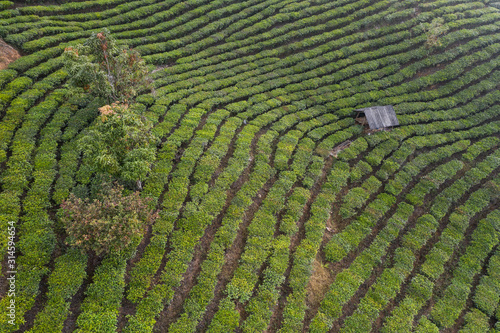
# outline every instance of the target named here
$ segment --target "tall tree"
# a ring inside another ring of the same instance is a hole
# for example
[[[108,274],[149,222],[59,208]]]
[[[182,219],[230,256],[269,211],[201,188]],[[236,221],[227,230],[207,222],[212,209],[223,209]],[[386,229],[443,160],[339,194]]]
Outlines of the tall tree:
[[[69,75],[68,86],[73,93],[80,93],[85,92],[104,98],[110,103],[114,101],[129,102],[133,100],[139,91],[151,88],[151,81],[148,76],[149,72],[145,63],[138,52],[125,46],[119,46],[106,28],[102,32],[92,34],[83,44],[66,48],[64,54],[66,61],[66,69]]]

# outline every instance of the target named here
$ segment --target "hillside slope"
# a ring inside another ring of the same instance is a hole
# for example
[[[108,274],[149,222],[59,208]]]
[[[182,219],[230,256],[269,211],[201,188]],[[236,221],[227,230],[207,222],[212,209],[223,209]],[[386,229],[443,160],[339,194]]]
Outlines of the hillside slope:
[[[0,37],[23,54],[0,73],[0,246],[3,256],[0,284],[0,332],[283,332],[500,332],[500,176],[500,71],[500,11],[495,2],[458,0],[308,0],[185,0],[93,0],[35,7],[22,2],[0,1]],[[82,163],[76,141],[96,116],[100,101],[84,99],[72,105],[65,95],[62,51],[106,27],[120,43],[136,48],[152,68],[155,91],[138,97],[160,140],[155,164],[141,194],[153,198],[161,214],[135,251],[91,258],[64,244],[64,233],[56,213],[60,203],[73,191],[87,191],[93,175]],[[376,105],[393,105],[401,126],[372,132],[355,122],[355,109]],[[8,296],[10,281],[9,257],[15,257],[15,297]],[[8,251],[8,227],[16,225],[15,254]],[[14,323],[9,307],[13,298],[16,306]]]

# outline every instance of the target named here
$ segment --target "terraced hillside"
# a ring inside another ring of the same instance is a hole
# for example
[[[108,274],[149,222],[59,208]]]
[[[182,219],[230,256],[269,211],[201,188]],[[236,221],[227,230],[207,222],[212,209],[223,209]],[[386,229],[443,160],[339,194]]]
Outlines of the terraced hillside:
[[[0,332],[280,332],[500,332],[500,149],[500,13],[497,2],[462,0],[308,0],[168,0],[93,0],[35,7],[22,2],[0,1],[0,36],[23,55],[0,72],[0,206],[2,262]],[[91,258],[64,244],[64,233],[56,214],[59,204],[72,192],[89,185],[93,172],[83,165],[76,141],[95,118],[100,101],[85,99],[72,105],[65,96],[62,51],[106,27],[120,43],[136,48],[153,68],[155,92],[137,97],[159,138],[157,160],[144,185],[143,196],[153,198],[161,213],[135,251]],[[353,109],[375,105],[393,105],[401,125],[391,130],[370,132],[355,123]],[[15,325],[10,319],[8,226],[16,225]],[[441,17],[447,31],[433,43],[431,24]]]

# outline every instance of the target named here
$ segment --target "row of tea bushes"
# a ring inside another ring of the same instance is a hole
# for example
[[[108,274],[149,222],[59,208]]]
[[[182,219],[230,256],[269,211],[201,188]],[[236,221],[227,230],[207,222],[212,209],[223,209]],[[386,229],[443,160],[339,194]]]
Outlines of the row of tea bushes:
[[[449,219],[449,224],[441,233],[440,238],[427,255],[423,265],[419,267],[420,274],[415,275],[409,286],[409,292],[397,307],[393,310],[392,314],[386,321],[383,327],[383,332],[393,332],[394,330],[409,331],[414,318],[420,309],[428,300],[431,296],[434,282],[444,271],[444,266],[453,251],[463,236],[462,233],[457,234],[457,227],[463,230],[468,226],[469,221],[477,211],[483,210],[489,203],[490,196],[485,191],[481,190],[475,193],[464,205],[454,210]],[[476,184],[489,174],[493,169],[489,168],[485,170],[488,161],[480,162],[477,167],[470,170],[459,180],[443,191],[438,197],[445,197],[452,193],[457,193],[454,197],[450,198],[446,206],[440,209],[444,214],[435,215],[436,220],[440,220],[448,210],[451,205],[465,195],[466,191],[458,191],[460,181],[464,179],[469,179],[472,181],[471,185]],[[418,247],[424,245],[425,241],[408,236],[402,241],[406,244],[415,244],[414,246]],[[443,206],[440,200],[436,200],[429,211],[435,211],[437,207]],[[472,178],[472,174],[480,174],[479,178]],[[482,200],[483,194],[487,194],[487,200]],[[472,212],[468,216],[464,212]],[[474,196],[481,200],[479,201],[475,200]]]
[[[31,333],[54,332],[61,332],[65,321],[70,313],[70,305],[72,297],[76,294],[87,275],[87,256],[83,254],[77,249],[69,249],[66,253],[55,259],[54,269],[50,274],[48,280],[48,289],[46,305],[36,316],[33,327],[27,332]]]
[[[18,272],[16,278],[16,285],[18,289],[16,296],[16,325],[9,325],[4,319],[8,312],[2,312],[0,324],[7,333],[18,328],[23,321],[23,314],[32,307],[39,290],[40,281],[43,275],[47,273],[49,263],[55,244],[55,234],[53,230],[53,222],[46,211],[50,206],[50,189],[56,175],[56,154],[62,128],[65,124],[71,113],[70,105],[59,106],[65,96],[65,91],[56,90],[44,101],[29,110],[26,120],[16,134],[13,141],[12,154],[7,163],[7,168],[3,176],[3,193],[12,195],[10,205],[17,204],[23,206],[23,214],[20,222],[15,224],[19,238],[15,245],[20,252],[17,257]],[[40,126],[51,116],[51,121],[41,131]],[[28,187],[29,182],[30,186],[24,198],[21,203],[22,192]],[[35,136],[40,131],[40,136],[40,140],[36,140]],[[11,220],[17,222],[19,215]],[[9,298],[5,298],[1,301],[7,302]],[[35,152],[34,157],[30,156]]]
[[[500,234],[498,220],[500,211],[496,210],[488,215],[485,220],[481,220],[471,236],[472,240],[466,250],[465,254],[460,257],[458,264],[454,269],[451,283],[444,291],[443,295],[436,303],[433,307],[430,316],[433,322],[441,329],[445,329],[451,327],[465,308],[465,304],[471,289],[474,277],[480,272],[485,259],[488,254],[498,243]],[[474,201],[470,205],[475,207],[470,208],[465,205],[463,214],[472,216],[478,211],[481,206],[484,206],[483,202],[488,202],[493,199],[493,196],[498,196],[498,192],[488,195],[484,190],[479,199],[480,190],[472,195],[469,201]],[[450,215],[450,223],[457,223],[452,221]]]

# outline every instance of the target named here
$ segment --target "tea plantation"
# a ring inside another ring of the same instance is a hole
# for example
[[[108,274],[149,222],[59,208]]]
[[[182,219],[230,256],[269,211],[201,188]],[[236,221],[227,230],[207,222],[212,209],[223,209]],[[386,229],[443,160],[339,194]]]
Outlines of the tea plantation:
[[[0,73],[0,247],[3,265],[0,280],[0,332],[52,333],[241,332],[338,332],[347,333],[456,332],[499,333],[500,325],[500,3],[491,0],[101,0],[49,2],[0,0],[0,37],[22,55]],[[67,245],[58,207],[72,193],[88,193],[97,174],[88,165],[78,143],[105,103],[99,98],[69,96],[65,84],[69,79],[63,55],[64,49],[81,43],[106,27],[117,41],[138,51],[149,66],[154,90],[140,92],[135,105],[153,125],[152,132],[157,138],[155,162],[142,184],[141,197],[150,198],[160,215],[131,249],[97,257]],[[357,123],[355,108],[393,104],[400,126],[373,131]]]

